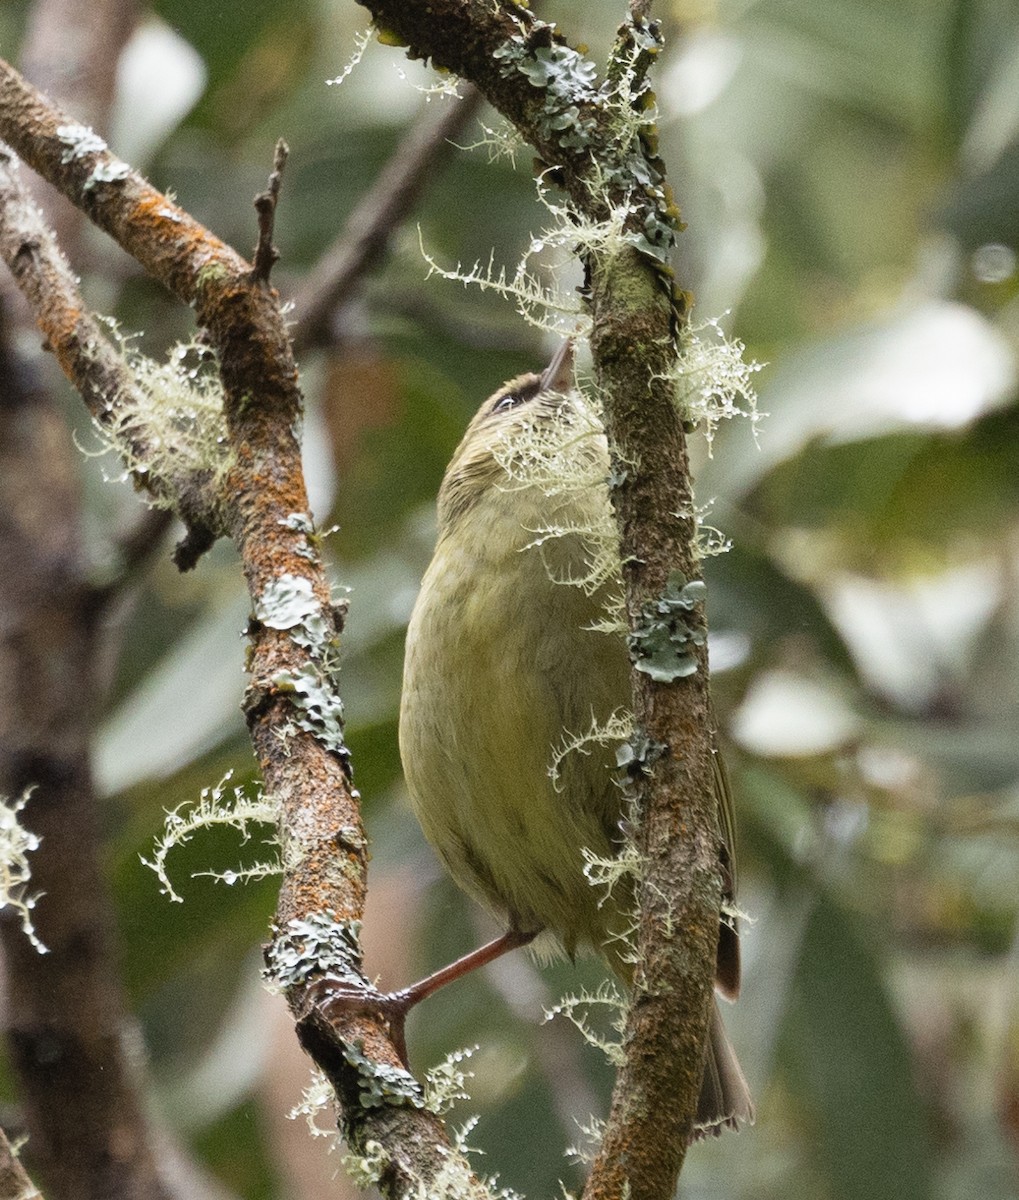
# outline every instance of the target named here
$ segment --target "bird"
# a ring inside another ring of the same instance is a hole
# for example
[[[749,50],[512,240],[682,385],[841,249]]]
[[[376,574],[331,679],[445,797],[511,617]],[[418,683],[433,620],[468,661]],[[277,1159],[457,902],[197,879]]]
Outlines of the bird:
[[[510,379],[480,406],[451,459],[438,493],[438,538],[408,625],[399,727],[400,750],[411,805],[427,839],[454,881],[493,915],[506,931],[501,937],[402,993],[408,1005],[464,972],[529,941],[540,951],[560,950],[571,956],[588,946],[600,954],[626,986],[634,971],[625,938],[632,919],[633,897],[625,882],[605,896],[584,872],[590,861],[613,862],[622,847],[626,803],[608,737],[597,736],[630,701],[630,664],[625,637],[608,627],[623,588],[618,561],[600,562],[598,538],[609,520],[609,456],[603,432],[574,382],[574,345],[566,339],[545,370]],[[712,1008],[704,1077],[692,1137],[753,1122],[754,1110],[746,1080],[725,1031],[716,1000]],[[726,910],[734,901],[733,810],[724,764],[716,750],[714,780],[722,839],[721,863]],[[716,990],[735,1000],[740,986],[739,941],[733,918],[720,920]]]

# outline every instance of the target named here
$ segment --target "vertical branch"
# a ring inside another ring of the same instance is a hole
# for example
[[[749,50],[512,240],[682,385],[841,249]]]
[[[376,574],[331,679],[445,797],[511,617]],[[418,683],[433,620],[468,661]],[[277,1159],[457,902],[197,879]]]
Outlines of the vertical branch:
[[[6,568],[0,600],[0,790],[12,796],[34,787],[22,819],[41,844],[32,857],[33,890],[43,893],[33,916],[39,937],[50,952],[40,955],[7,913],[0,920],[8,999],[6,1035],[23,1102],[32,1158],[55,1197],[156,1199],[167,1195],[159,1181],[135,1077],[137,1067],[124,1052],[128,1018],[118,970],[112,904],[100,868],[102,852],[88,750],[94,720],[97,631],[89,615],[77,513],[79,505],[75,463],[59,412],[6,342],[0,348],[0,556]]]
[[[284,169],[289,152],[287,145],[283,139],[278,139],[275,150],[273,170],[270,175],[267,189],[256,197],[254,203],[258,218],[258,239],[254,254],[254,279],[267,285],[272,267],[279,258],[279,252],[273,244],[275,217]]]
[[[647,71],[661,48],[657,29],[647,21],[648,4],[635,0],[614,48],[605,86],[594,84],[595,68],[551,26],[515,4],[493,6],[482,0],[361,0],[390,38],[474,83],[535,148],[551,179],[562,188],[576,225],[588,281],[594,363],[614,467],[613,495],[631,634],[638,636],[645,613],[663,594],[671,572],[697,576],[694,512],[684,433],[667,381],[676,360],[688,297],[674,287],[667,261],[680,220],[657,152]],[[608,1200],[625,1194],[641,1200],[664,1200],[672,1195],[694,1120],[706,1045],[721,901],[721,866],[706,658],[701,647],[692,676],[659,682],[634,669],[632,687],[635,721],[654,753],[642,763],[635,835],[642,862],[637,966],[625,1039],[627,1061],[619,1073],[607,1132],[584,1193],[588,1200]],[[696,611],[690,633],[703,634],[703,613]],[[585,227],[596,230],[584,249]]]

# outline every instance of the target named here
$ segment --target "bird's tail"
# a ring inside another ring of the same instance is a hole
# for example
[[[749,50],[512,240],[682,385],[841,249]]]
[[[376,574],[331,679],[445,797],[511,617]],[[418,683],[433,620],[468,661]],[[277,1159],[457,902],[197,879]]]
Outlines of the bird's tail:
[[[701,1089],[693,1136],[696,1140],[711,1135],[717,1136],[725,1128],[738,1129],[741,1124],[752,1124],[756,1115],[746,1080],[725,1030],[718,1004],[713,1001],[705,1073]]]

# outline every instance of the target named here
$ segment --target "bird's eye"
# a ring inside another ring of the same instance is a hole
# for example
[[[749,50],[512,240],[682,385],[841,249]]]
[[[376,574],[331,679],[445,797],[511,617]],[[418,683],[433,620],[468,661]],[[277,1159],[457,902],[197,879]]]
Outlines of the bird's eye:
[[[505,412],[517,406],[522,403],[525,397],[519,393],[512,391],[502,397],[493,408],[493,413]]]
[[[534,399],[540,393],[540,379],[536,376],[528,375],[513,381],[505,386],[505,392],[492,407],[493,414],[509,411]]]

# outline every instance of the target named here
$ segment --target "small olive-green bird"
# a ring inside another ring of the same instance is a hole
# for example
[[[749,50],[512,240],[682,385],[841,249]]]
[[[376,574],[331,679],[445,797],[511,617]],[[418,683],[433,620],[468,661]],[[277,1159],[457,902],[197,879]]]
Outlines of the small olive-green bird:
[[[630,706],[627,646],[620,634],[595,628],[622,587],[617,567],[601,580],[592,574],[591,534],[607,514],[609,463],[605,439],[582,412],[583,403],[573,386],[573,347],[566,341],[544,373],[523,375],[505,384],[478,409],[449,465],[438,497],[438,541],[409,624],[400,719],[400,749],[413,808],[424,832],[455,881],[507,926],[497,951],[539,937],[571,954],[587,944],[603,955],[624,983],[633,973],[620,948],[632,916],[632,891],[617,886],[607,897],[583,873],[590,856],[609,861],[620,849],[624,799],[611,747],[592,739],[564,754],[555,751]],[[699,1135],[753,1120],[753,1102],[715,1004],[696,1126]],[[527,460],[546,431],[567,455],[580,456],[589,486],[551,486],[547,470],[528,473]],[[740,976],[738,938],[731,924],[721,923],[716,988],[735,1000]],[[715,777],[723,841],[726,901],[733,901],[731,801],[719,759]]]

